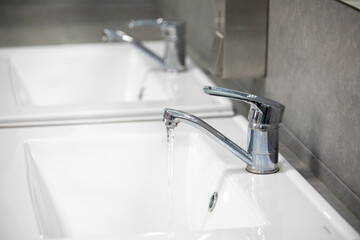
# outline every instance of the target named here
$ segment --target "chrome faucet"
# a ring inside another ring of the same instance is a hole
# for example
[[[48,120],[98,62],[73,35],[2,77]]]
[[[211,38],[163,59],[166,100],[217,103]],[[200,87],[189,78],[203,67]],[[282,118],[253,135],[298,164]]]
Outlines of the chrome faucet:
[[[225,97],[247,103],[251,105],[248,116],[248,147],[247,151],[244,150],[214,128],[202,120],[197,117],[182,111],[167,108],[164,110],[163,121],[168,128],[175,128],[181,121],[197,128],[218,142],[229,150],[247,164],[246,170],[252,173],[261,174],[269,174],[279,171],[278,160],[278,134],[279,126],[286,106],[272,100],[254,95],[233,90],[215,87],[206,86],[203,89],[206,94],[217,96]]]
[[[130,43],[144,52],[150,56],[162,65],[165,71],[172,72],[178,72],[186,70],[185,61],[185,24],[181,22],[175,21],[167,21],[162,18],[157,19],[141,20],[131,20],[128,24],[128,28],[134,28],[140,26],[151,25],[155,25],[160,26],[165,43],[165,50],[164,57],[160,57],[152,51],[143,45],[141,41],[133,37],[122,31],[117,30],[117,31],[106,29],[103,30],[103,41],[121,41]]]

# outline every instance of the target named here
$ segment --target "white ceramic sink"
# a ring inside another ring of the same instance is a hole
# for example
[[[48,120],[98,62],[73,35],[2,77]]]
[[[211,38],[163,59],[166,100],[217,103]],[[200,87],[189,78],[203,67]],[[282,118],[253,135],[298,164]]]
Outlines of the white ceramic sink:
[[[0,127],[55,124],[91,122],[118,121],[123,121],[145,119],[160,119],[163,108],[170,106],[183,109],[204,116],[227,116],[232,115],[231,101],[207,96],[202,92],[203,85],[214,85],[209,79],[188,57],[187,61],[188,71],[176,74],[164,72],[159,64],[131,45],[123,43],[105,43],[103,44],[90,44],[55,46],[11,48],[0,49]],[[162,55],[163,42],[148,42],[147,46]]]
[[[152,77],[156,71],[153,68],[157,67],[156,63],[152,64],[146,61],[129,46],[123,45],[122,48],[75,48],[56,49],[45,51],[41,51],[36,54],[29,54],[23,53],[10,56],[10,64],[11,76],[14,88],[14,93],[18,105],[37,106],[49,106],[91,104],[101,104],[123,102],[150,101],[165,101],[170,99],[165,84],[160,81],[164,74],[156,73],[160,78]]]
[[[97,127],[93,126],[71,126],[75,133],[70,136],[58,138],[31,138],[24,143],[26,168],[30,193],[39,229],[39,234],[44,238],[60,238],[167,239],[167,231],[169,230],[167,148],[165,128],[162,122],[139,123]],[[217,143],[194,128],[181,123],[175,130],[174,155],[174,225],[175,239],[349,239],[358,239],[358,235],[301,176],[284,158],[280,156],[281,171],[271,175],[255,175],[245,171],[245,164]],[[241,117],[230,119],[211,120],[210,123],[239,143],[241,147],[246,147],[246,119]],[[210,213],[208,209],[209,199],[214,192],[218,192],[218,200],[214,210]]]

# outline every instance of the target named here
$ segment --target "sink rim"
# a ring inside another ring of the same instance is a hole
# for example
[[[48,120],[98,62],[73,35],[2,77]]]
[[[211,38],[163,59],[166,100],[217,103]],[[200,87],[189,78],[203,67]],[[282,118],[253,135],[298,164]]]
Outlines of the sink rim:
[[[0,128],[5,127],[29,126],[69,124],[123,121],[152,120],[160,119],[162,115],[162,107],[169,106],[170,101],[158,101],[143,103],[130,103],[123,104],[119,103],[109,104],[92,104],[68,107],[60,106],[53,106],[49,107],[45,106],[38,107],[28,106],[16,106],[14,102],[14,97],[7,92],[12,92],[12,87],[9,80],[10,76],[8,64],[8,56],[19,54],[24,51],[30,53],[38,51],[48,51],[52,49],[60,50],[65,49],[85,49],[89,48],[110,49],[115,49],[127,47],[133,47],[122,43],[97,43],[93,44],[78,44],[54,46],[20,47],[4,48],[0,48]],[[226,99],[215,98],[207,103],[202,103],[197,106],[186,104],[174,106],[177,108],[181,108],[195,113],[202,117],[213,116],[233,116],[232,103]],[[191,76],[197,78],[200,85],[214,85],[210,79],[188,57],[187,59],[189,67],[189,71],[180,74],[189,74],[185,76]],[[160,46],[162,41],[150,41],[144,43],[153,46]],[[139,110],[133,111],[130,109],[120,109],[126,106],[141,109],[143,117],[139,114]],[[198,92],[202,95],[202,90],[199,88]],[[8,103],[1,105],[1,102]]]

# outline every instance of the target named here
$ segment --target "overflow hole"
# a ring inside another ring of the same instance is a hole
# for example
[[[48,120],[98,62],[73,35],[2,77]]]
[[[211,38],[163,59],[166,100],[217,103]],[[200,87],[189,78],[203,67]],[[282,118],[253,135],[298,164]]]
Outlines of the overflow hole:
[[[218,197],[218,193],[216,192],[214,192],[211,196],[209,202],[208,208],[209,212],[212,212],[214,209],[215,208]]]

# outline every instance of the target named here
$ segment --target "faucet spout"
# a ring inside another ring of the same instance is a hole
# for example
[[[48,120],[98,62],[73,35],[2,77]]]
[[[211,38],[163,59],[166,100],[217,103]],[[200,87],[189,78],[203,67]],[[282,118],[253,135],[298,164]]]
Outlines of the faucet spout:
[[[156,26],[160,27],[165,45],[164,50],[164,57],[160,57],[142,44],[140,40],[138,40],[122,31],[114,31],[107,29],[103,29],[103,41],[121,41],[130,43],[145,53],[150,56],[162,65],[163,69],[167,72],[176,73],[181,72],[186,70],[186,66],[185,57],[186,53],[185,40],[185,25],[183,22],[175,21],[167,21],[162,18],[154,19],[131,20],[128,24],[128,28],[133,28],[143,26]]]
[[[163,66],[165,65],[165,63],[164,59],[160,57],[148,48],[143,45],[140,40],[138,40],[135,38],[122,31],[117,30],[117,31],[110,30],[108,29],[104,29],[103,31],[103,35],[102,40],[105,41],[111,42],[112,41],[117,41],[126,42],[131,44],[145,53]]]
[[[246,151],[240,147],[221,133],[201,119],[195,116],[182,111],[177,110],[173,109],[165,108],[163,118],[163,120],[167,128],[174,128],[181,122],[188,124],[200,130],[211,138],[215,140],[230,151],[236,156],[249,165],[252,165],[252,156]]]
[[[185,112],[166,108],[163,117],[165,124],[168,128],[175,128],[179,122],[184,122],[197,128],[218,142],[229,150],[247,164],[246,171],[256,174],[270,174],[278,172],[280,169],[278,164],[279,160],[278,154],[279,150],[279,127],[285,108],[285,106],[273,100],[251,94],[229,89],[206,86],[203,89],[206,94],[234,99],[247,103],[251,105],[248,116],[247,147],[247,152],[215,129],[200,119]]]

